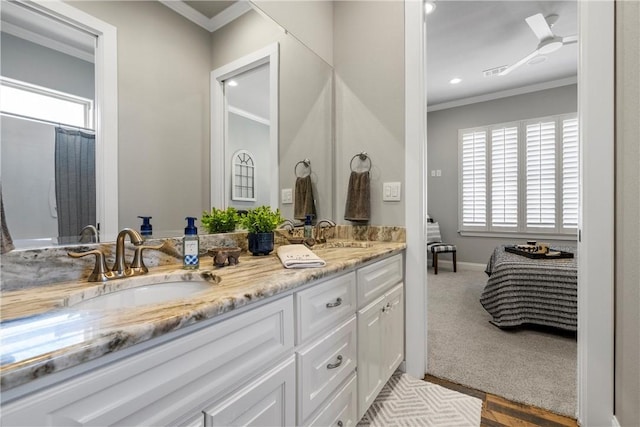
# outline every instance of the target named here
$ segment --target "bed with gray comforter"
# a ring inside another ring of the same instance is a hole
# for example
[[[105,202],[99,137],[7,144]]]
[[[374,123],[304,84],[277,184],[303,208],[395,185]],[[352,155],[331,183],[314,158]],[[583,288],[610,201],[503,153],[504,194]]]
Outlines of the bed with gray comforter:
[[[480,299],[481,304],[493,316],[492,323],[501,328],[507,328],[530,324],[550,326],[572,331],[577,331],[577,256],[575,248],[554,246],[555,249],[574,253],[574,258],[554,259],[532,259],[516,254],[505,252],[503,245],[494,249],[485,271],[489,278]]]

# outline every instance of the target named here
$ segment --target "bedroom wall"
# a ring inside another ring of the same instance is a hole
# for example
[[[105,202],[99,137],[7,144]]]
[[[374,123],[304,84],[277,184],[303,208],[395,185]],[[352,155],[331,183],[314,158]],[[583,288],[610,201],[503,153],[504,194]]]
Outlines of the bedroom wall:
[[[457,233],[458,223],[458,130],[473,127],[505,122],[573,112],[577,112],[577,85],[573,84],[556,88],[443,110],[430,112],[427,117],[428,129],[427,157],[428,161],[428,213],[439,222],[443,240],[457,245],[457,261],[484,264],[488,261],[494,247],[498,245],[524,241],[524,239],[475,237],[463,237]],[[544,239],[544,241],[555,245],[576,246],[574,241],[559,241]],[[430,171],[439,169],[443,174],[439,177],[431,176]]]
[[[616,5],[616,48],[617,54],[616,75],[616,210],[615,319],[616,323],[615,340],[615,415],[621,426],[636,426],[640,417],[640,263],[640,162],[640,85],[638,81],[638,70],[640,66],[640,2],[620,1]]]

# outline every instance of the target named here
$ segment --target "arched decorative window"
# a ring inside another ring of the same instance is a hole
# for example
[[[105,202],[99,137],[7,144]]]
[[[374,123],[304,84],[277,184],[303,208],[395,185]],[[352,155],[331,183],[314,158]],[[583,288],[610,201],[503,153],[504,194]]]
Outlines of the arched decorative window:
[[[256,175],[256,167],[253,154],[246,150],[238,150],[232,155],[232,200],[241,201],[256,201],[255,179]]]

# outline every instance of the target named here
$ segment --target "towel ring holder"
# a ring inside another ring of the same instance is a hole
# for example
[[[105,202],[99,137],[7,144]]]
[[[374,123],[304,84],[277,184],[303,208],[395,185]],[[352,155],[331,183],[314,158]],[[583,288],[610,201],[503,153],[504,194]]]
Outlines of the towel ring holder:
[[[308,176],[311,175],[312,170],[311,167],[310,163],[311,163],[309,159],[305,159],[296,163],[294,167],[294,172],[295,176],[299,178],[303,178]],[[298,175],[298,166],[301,166],[299,165],[304,165],[304,169],[302,171],[302,175]],[[305,171],[307,172],[305,175]]]
[[[364,162],[368,160],[368,167],[365,172],[369,172],[371,170],[372,164],[371,158],[369,156],[366,152],[362,152],[353,156],[350,162],[350,168],[352,172],[357,172],[354,168],[354,160],[358,159],[362,162]]]

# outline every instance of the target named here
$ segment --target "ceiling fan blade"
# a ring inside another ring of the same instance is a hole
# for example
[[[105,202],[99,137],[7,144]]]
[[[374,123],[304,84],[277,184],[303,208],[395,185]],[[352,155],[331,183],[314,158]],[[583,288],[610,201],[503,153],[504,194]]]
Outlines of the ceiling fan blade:
[[[567,36],[562,38],[562,41],[563,45],[571,44],[579,42],[578,41],[578,37],[577,35],[573,35],[571,36]]]
[[[538,55],[538,50],[535,50],[530,54],[508,67],[497,75],[501,76],[504,76],[526,63]]]
[[[527,23],[540,41],[551,38],[555,37],[545,18],[541,13],[539,13],[526,18]]]

